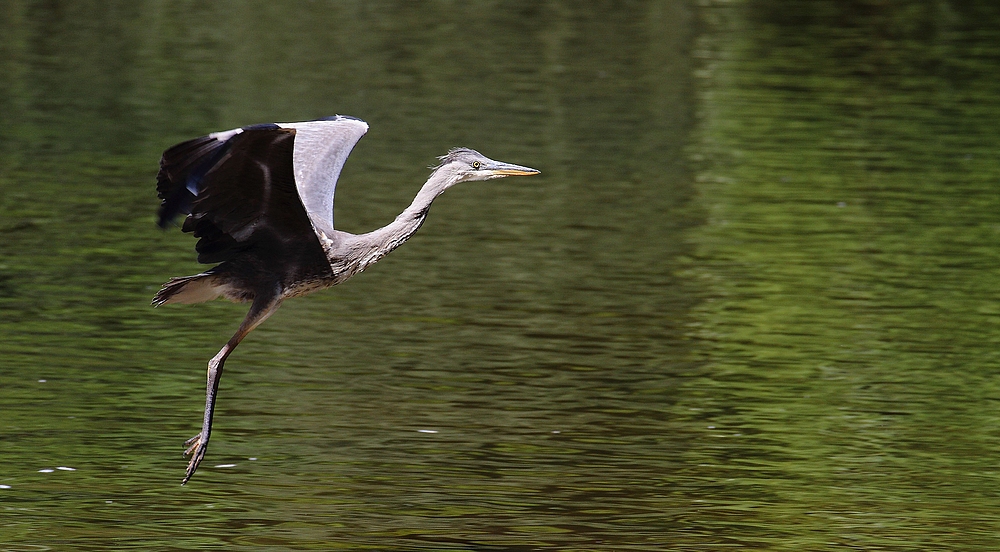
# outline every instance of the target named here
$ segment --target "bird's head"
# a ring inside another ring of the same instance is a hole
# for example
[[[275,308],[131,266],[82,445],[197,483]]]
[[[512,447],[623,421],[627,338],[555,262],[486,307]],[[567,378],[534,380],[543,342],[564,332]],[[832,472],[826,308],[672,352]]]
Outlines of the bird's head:
[[[493,160],[472,149],[466,148],[456,148],[451,150],[445,155],[439,158],[441,162],[435,169],[440,170],[446,170],[453,173],[456,177],[453,184],[461,182],[489,180],[511,176],[523,176],[539,174],[538,170],[526,167]]]

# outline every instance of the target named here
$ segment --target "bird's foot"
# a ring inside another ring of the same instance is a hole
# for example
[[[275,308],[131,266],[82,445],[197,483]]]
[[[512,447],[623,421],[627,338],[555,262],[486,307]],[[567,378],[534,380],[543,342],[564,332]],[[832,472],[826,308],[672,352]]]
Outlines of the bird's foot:
[[[184,445],[188,448],[184,451],[184,456],[191,456],[184,479],[182,481],[182,485],[186,484],[194,474],[203,458],[207,450],[207,439],[203,438],[203,432],[186,441]]]

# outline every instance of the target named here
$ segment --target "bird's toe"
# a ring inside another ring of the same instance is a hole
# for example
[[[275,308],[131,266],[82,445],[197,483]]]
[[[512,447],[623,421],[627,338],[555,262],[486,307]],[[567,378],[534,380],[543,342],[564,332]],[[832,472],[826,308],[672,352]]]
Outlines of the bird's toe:
[[[205,455],[207,448],[207,440],[203,439],[201,433],[185,442],[187,448],[184,453],[185,456],[191,456],[187,467],[186,474],[182,481],[182,485],[187,483],[194,474]]]
[[[183,452],[184,456],[189,456],[200,446],[201,442],[201,433],[185,441],[184,445],[186,449],[184,453]]]

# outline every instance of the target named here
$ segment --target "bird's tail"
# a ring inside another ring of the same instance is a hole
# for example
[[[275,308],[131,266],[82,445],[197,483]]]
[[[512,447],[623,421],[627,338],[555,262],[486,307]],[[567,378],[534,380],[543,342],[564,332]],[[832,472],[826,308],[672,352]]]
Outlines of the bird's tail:
[[[191,276],[170,278],[155,295],[152,301],[154,307],[166,304],[175,303],[186,304],[203,302],[215,299],[224,294],[225,287],[216,274],[208,273],[203,273]]]

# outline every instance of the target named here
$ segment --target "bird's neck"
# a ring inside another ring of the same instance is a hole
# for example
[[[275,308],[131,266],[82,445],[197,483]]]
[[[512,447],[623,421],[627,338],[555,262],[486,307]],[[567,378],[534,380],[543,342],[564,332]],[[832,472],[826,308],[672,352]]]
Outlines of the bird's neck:
[[[457,182],[459,175],[445,167],[434,171],[408,207],[389,224],[371,232],[355,236],[348,245],[347,268],[353,274],[360,272],[402,244],[418,230],[426,218],[432,202],[449,187]]]

